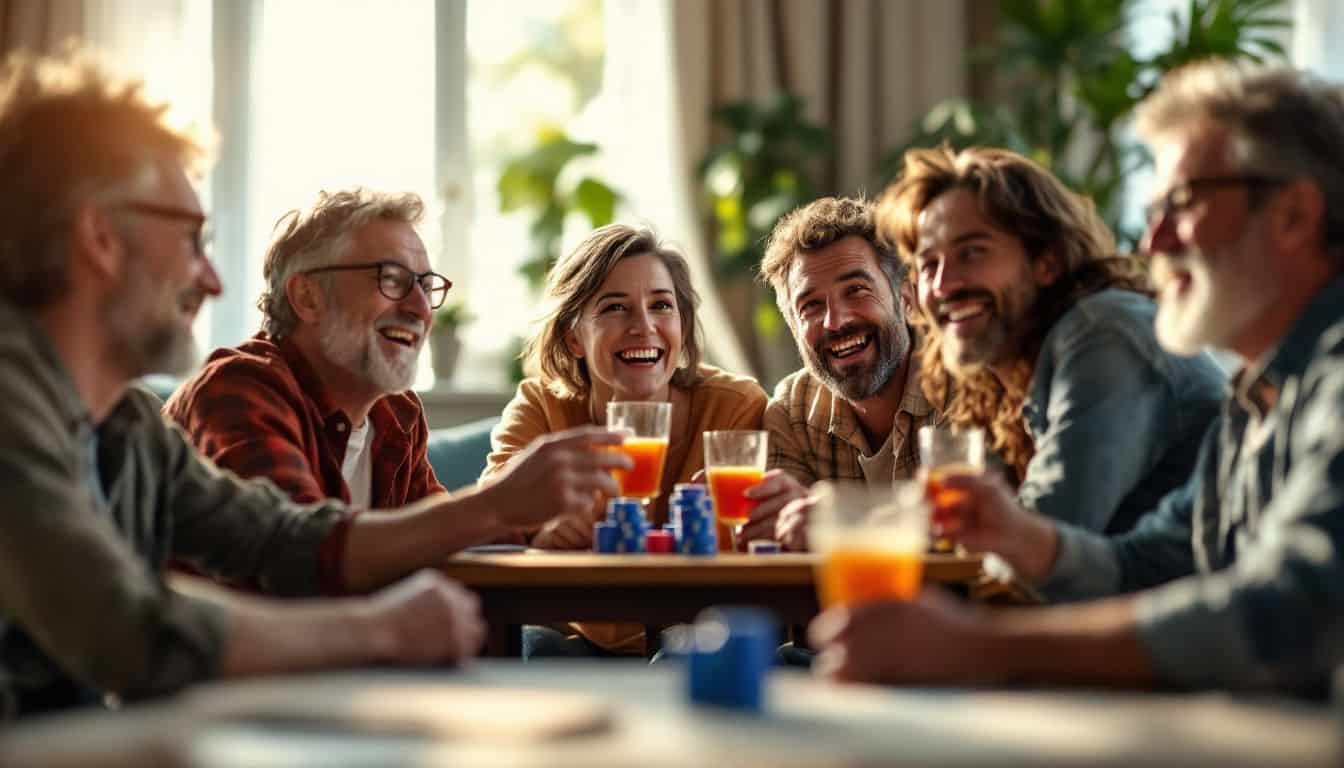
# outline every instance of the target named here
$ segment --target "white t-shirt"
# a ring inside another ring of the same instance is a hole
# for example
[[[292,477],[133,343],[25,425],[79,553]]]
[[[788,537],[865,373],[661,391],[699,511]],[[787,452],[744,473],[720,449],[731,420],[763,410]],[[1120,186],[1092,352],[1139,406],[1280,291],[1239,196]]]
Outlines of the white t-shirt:
[[[369,448],[373,441],[373,432],[370,420],[366,419],[361,426],[351,428],[342,464],[342,474],[348,487],[352,506],[368,508],[370,504],[372,472],[371,450]]]

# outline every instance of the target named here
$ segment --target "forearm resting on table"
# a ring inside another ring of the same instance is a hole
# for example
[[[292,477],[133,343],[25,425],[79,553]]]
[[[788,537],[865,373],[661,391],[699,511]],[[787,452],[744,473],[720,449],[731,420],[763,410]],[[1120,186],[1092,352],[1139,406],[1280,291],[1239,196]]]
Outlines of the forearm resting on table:
[[[421,568],[439,565],[449,556],[468,547],[489,542],[511,532],[480,489],[458,494],[443,494],[427,498],[398,510],[374,511],[359,515],[351,525],[346,543],[342,574],[346,588],[353,592],[364,592],[388,584]]]
[[[228,617],[228,629],[217,673],[220,678],[301,672],[350,664],[392,659],[396,657],[395,636],[368,615],[367,604],[356,599],[280,602],[230,592],[201,579],[174,575],[170,580],[173,589],[196,598],[208,600],[224,607]]]
[[[1112,687],[1152,687],[1158,682],[1152,662],[1139,637],[1135,598],[1128,596],[1085,603],[1045,608],[1000,609],[988,612],[987,630],[989,663],[1000,666],[1002,681],[1035,684],[1097,685]]]

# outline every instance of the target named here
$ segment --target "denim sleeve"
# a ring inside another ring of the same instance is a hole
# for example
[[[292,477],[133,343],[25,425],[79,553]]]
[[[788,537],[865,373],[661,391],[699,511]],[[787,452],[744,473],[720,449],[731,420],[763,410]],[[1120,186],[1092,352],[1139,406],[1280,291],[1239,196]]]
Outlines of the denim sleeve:
[[[1053,345],[1054,364],[1050,376],[1048,402],[1038,404],[1045,409],[1045,429],[1035,439],[1035,453],[1028,465],[1019,493],[1020,503],[1051,518],[1090,531],[1103,532],[1123,500],[1157,464],[1170,426],[1173,393],[1142,353],[1122,331],[1088,326]]]
[[[1260,511],[1258,530],[1230,568],[1195,579],[1184,579],[1140,597],[1138,631],[1162,678],[1183,685],[1300,688],[1318,685],[1344,658],[1344,429],[1344,360],[1335,360],[1339,373],[1304,390],[1315,390],[1302,400],[1291,421],[1287,450],[1291,462],[1270,502]]]

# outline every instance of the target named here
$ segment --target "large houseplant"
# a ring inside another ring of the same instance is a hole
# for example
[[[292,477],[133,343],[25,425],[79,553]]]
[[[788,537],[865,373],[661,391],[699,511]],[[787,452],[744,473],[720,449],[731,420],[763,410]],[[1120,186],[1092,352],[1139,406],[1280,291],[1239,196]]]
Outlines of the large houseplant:
[[[882,163],[883,182],[898,174],[905,149],[947,142],[959,148],[978,144],[1008,147],[1033,157],[1077,190],[1092,197],[1123,245],[1132,245],[1137,235],[1121,193],[1125,178],[1150,160],[1128,135],[1127,120],[1136,104],[1152,90],[1164,73],[1189,62],[1212,56],[1263,60],[1285,56],[1278,37],[1289,25],[1282,0],[1193,0],[1164,16],[1171,40],[1150,54],[1135,55],[1137,31],[1145,18],[1138,0],[1002,0],[996,5],[998,38],[993,46],[972,53],[973,60],[995,75],[996,100],[982,104],[957,99],[939,104],[921,122],[910,141],[891,152]]]
[[[722,129],[723,140],[711,147],[697,169],[705,200],[713,224],[715,272],[730,315],[758,371],[768,381],[796,367],[798,358],[770,293],[754,283],[752,274],[762,258],[765,241],[779,217],[817,197],[819,191],[813,180],[814,170],[830,151],[830,131],[805,119],[801,98],[782,91],[763,104],[741,101],[723,104],[712,110],[712,118]]]

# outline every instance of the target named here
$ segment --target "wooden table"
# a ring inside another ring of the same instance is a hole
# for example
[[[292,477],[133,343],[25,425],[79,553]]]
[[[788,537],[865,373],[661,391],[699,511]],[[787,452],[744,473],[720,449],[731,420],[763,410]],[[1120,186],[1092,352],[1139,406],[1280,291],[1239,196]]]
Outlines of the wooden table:
[[[651,642],[656,643],[659,628],[692,621],[701,610],[712,605],[758,605],[772,610],[784,627],[806,625],[819,611],[813,577],[820,556],[809,554],[750,555],[725,553],[710,557],[682,555],[615,555],[532,550],[513,554],[460,554],[440,569],[478,594],[490,632],[486,653],[493,656],[519,657],[522,624],[551,624],[572,621],[607,621],[645,624]],[[967,588],[973,595],[983,579],[981,556],[931,555],[926,559],[925,581]]]
[[[190,768],[408,766],[530,767],[713,766],[792,768],[796,766],[1042,766],[1226,768],[1324,767],[1341,765],[1339,724],[1329,707],[1270,697],[1213,693],[1174,695],[1052,690],[898,689],[833,685],[792,670],[774,669],[768,681],[766,712],[755,716],[689,705],[681,665],[559,660],[541,664],[486,660],[457,671],[367,671],[210,686],[163,702],[124,711],[67,715],[0,727],[0,765],[7,767],[181,766]],[[521,724],[541,716],[596,709],[596,724],[556,738],[526,732]],[[485,727],[432,727],[438,718],[474,717],[472,701],[490,714]],[[388,702],[404,702],[407,721],[417,712],[428,723],[416,728],[386,723]],[[556,696],[582,699],[561,712]],[[501,704],[513,712],[513,718],[493,718]]]

